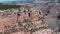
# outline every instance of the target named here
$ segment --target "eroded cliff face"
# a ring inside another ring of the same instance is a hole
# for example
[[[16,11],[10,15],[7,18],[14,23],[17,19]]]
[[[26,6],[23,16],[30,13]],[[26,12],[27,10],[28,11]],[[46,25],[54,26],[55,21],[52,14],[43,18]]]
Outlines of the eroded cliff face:
[[[42,33],[43,34],[43,32],[45,32],[46,29],[46,34],[49,34],[47,33],[49,31],[51,33],[53,32],[48,29],[48,25],[45,19],[44,19],[44,17],[42,13],[41,10],[36,9],[31,7],[25,7],[25,6],[19,8],[13,8],[14,9],[0,10],[0,24],[1,26],[0,26],[0,30],[1,30],[2,34],[41,34]],[[41,33],[39,33],[41,31]],[[39,31],[39,32],[38,31]],[[36,33],[37,32],[37,33]]]

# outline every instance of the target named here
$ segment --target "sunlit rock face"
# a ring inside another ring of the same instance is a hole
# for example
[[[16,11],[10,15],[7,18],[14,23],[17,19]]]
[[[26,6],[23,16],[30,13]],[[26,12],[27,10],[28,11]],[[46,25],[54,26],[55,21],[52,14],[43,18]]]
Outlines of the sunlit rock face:
[[[21,26],[25,29],[22,29],[26,32],[30,32],[30,34],[43,34],[44,31],[44,34],[53,34],[51,33],[54,32],[50,29],[48,29],[48,25],[45,19],[44,18],[42,13],[41,10],[40,10],[33,8],[28,8],[28,9],[24,7],[21,7],[20,9],[21,13],[20,11],[18,18],[19,24],[22,24],[18,26]],[[49,33],[47,33],[47,32],[48,32]]]
[[[35,34],[43,34],[43,31],[44,33],[48,34],[47,32],[49,32],[52,33],[52,31],[50,31],[51,29],[48,28],[48,25],[44,17],[43,17],[43,13],[41,12],[41,10],[36,9],[32,7],[28,7],[28,6],[21,6],[20,8],[12,8],[12,9],[2,10],[0,11],[1,13],[0,13],[0,17],[1,17],[0,22],[1,24],[0,24],[1,26],[0,26],[0,30],[3,30],[1,32],[4,32],[3,34],[7,33],[6,34],[19,34],[20,32],[21,34],[34,34],[35,33]],[[47,31],[45,32],[45,30]],[[36,33],[36,32],[38,32]],[[41,32],[40,31],[41,31]],[[40,33],[39,32],[40,32]]]

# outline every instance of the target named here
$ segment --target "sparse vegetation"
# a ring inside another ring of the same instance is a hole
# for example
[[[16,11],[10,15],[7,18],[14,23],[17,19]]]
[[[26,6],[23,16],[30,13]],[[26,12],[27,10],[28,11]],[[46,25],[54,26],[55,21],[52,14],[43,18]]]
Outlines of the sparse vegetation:
[[[0,9],[2,10],[14,8],[19,8],[21,6],[15,5],[0,5]]]

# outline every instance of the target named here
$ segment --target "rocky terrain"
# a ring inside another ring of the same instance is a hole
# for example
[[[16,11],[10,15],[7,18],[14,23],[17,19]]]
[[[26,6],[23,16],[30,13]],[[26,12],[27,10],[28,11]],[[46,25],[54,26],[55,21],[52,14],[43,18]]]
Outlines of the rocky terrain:
[[[49,29],[48,26],[48,25],[44,17],[42,12],[41,11],[41,10],[36,9],[32,7],[25,6],[21,6],[18,8],[13,8],[4,10],[0,10],[0,34],[39,34],[43,34],[44,31],[44,34],[51,34],[53,33],[53,30]],[[39,33],[39,32],[40,32],[41,33]],[[47,32],[48,32],[49,33],[47,33]]]

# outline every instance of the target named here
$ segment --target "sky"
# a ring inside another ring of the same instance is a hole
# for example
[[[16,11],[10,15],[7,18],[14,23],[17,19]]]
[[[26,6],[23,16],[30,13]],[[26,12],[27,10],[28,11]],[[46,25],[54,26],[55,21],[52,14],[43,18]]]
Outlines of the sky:
[[[4,0],[0,0],[0,2],[11,1],[18,1],[18,0]],[[20,1],[25,1],[25,2],[29,1],[32,2],[34,0],[19,0]]]
[[[0,0],[1,1],[19,1],[17,0]]]

